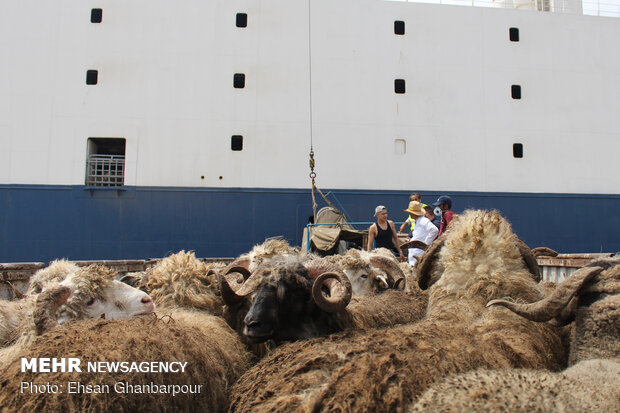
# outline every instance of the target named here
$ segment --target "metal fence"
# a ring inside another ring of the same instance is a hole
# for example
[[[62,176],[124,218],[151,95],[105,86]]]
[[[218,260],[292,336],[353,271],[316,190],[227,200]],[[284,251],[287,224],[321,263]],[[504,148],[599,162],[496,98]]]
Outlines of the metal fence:
[[[596,259],[610,257],[614,254],[608,253],[593,253],[589,254],[560,254],[555,257],[538,257],[537,262],[542,271],[542,277],[544,281],[558,282],[562,282],[580,268],[588,264]]]
[[[124,176],[125,156],[121,155],[102,155],[94,154],[88,156],[86,168],[86,186],[113,187],[124,186]]]

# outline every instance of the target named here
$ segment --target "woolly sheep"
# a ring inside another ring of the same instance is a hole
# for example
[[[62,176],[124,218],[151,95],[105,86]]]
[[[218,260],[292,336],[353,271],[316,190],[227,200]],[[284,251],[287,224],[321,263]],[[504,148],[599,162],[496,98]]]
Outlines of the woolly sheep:
[[[137,287],[149,293],[158,307],[180,307],[204,311],[216,315],[221,315],[223,304],[220,295],[215,270],[221,267],[216,264],[207,264],[196,258],[194,252],[181,250],[177,253],[171,255],[160,260],[152,267],[148,269],[141,276],[134,274],[129,276],[136,279],[132,283]],[[127,276],[122,281],[127,282]]]
[[[19,301],[0,301],[0,345],[4,347],[14,344],[20,336],[24,334],[28,335],[33,328],[32,323],[32,314],[36,300],[39,294],[46,289],[57,285],[69,287],[71,295],[65,303],[59,308],[55,317],[60,323],[75,319],[90,318],[106,318],[111,319],[127,317],[153,312],[154,305],[150,297],[145,293],[113,279],[116,274],[113,270],[103,266],[94,264],[86,267],[80,268],[65,261],[53,262],[48,269],[35,274],[27,297]]]
[[[517,369],[503,370],[480,370],[450,377],[428,389],[408,412],[483,412],[498,411],[519,413],[540,412],[620,412],[620,362],[596,359],[582,362],[561,373],[542,371]]]
[[[110,321],[78,322],[63,324],[40,336],[22,350],[21,357],[42,357],[77,354],[84,365],[87,361],[178,361],[187,363],[187,369],[184,373],[148,375],[130,372],[126,373],[77,375],[70,373],[50,373],[42,377],[26,372],[18,382],[5,374],[0,381],[0,402],[4,406],[34,409],[43,407],[53,410],[134,411],[138,410],[161,411],[225,411],[227,406],[228,388],[251,363],[252,358],[236,334],[222,318],[209,313],[213,308],[215,290],[211,284],[212,274],[194,258],[193,253],[181,252],[161,261],[141,281],[162,304],[158,309],[156,317],[143,317],[115,322]],[[49,400],[49,394],[17,394],[15,389],[24,379],[38,386],[43,383],[65,383],[75,381],[95,389],[103,389],[108,385],[109,393],[75,394],[64,392]],[[194,393],[171,394],[116,393],[114,383],[128,383],[141,389],[152,385],[168,389],[175,385],[194,385]],[[21,367],[14,363],[8,366],[7,373]]]
[[[277,344],[287,341],[296,340],[325,335],[346,329],[364,329],[381,326],[388,326],[416,321],[423,316],[426,305],[426,294],[421,292],[409,294],[398,291],[385,292],[376,296],[351,298],[352,290],[349,280],[336,263],[326,259],[311,259],[289,256],[275,258],[265,262],[240,286],[227,279],[227,275],[220,274],[222,298],[226,304],[225,317],[233,329],[254,343],[272,340]],[[323,289],[330,290],[327,296]]]
[[[235,385],[231,393],[231,411],[289,411],[298,410],[397,411],[403,409],[433,383],[445,376],[482,367],[493,368],[520,367],[559,370],[565,364],[565,355],[559,336],[553,327],[528,321],[504,309],[484,307],[489,300],[511,295],[525,302],[535,301],[544,297],[522,256],[521,242],[511,231],[510,226],[496,211],[467,211],[452,222],[438,248],[429,248],[431,255],[423,267],[428,271],[420,274],[422,283],[427,285],[437,280],[430,290],[426,317],[416,323],[368,332],[349,332],[287,344],[277,349],[244,374]]]
[[[230,266],[235,267],[241,266],[246,268],[250,273],[255,271],[263,262],[269,261],[272,257],[292,256],[296,256],[300,254],[299,250],[291,246],[284,240],[275,238],[277,239],[269,239],[260,244],[255,245],[249,253],[241,255]]]
[[[0,374],[0,405],[7,411],[115,411],[121,412],[140,411],[200,411],[223,412],[227,409],[228,388],[249,366],[249,357],[238,337],[220,317],[179,309],[170,317],[138,317],[120,320],[81,320],[60,325],[38,337],[26,348]],[[131,371],[89,373],[85,370],[88,362],[175,362],[186,363],[183,371],[151,374]],[[21,371],[20,357],[36,358],[78,357],[83,372],[54,372],[43,374]],[[33,392],[32,388],[44,388],[48,385],[62,385],[62,391],[54,394]],[[75,390],[79,386],[94,392],[69,392],[72,383]],[[25,391],[21,383],[29,383]]]
[[[400,289],[404,289],[406,283],[404,274],[393,254],[386,249],[381,249],[388,252],[389,256],[377,250],[372,252],[350,249],[343,255],[334,255],[323,258],[331,263],[335,264],[337,268],[343,271],[351,283],[353,296],[362,296],[371,295],[383,290],[391,288]]]
[[[569,358],[571,367],[561,373],[525,370],[504,370],[492,371],[482,370],[449,378],[427,390],[411,411],[483,411],[496,410],[522,412],[537,411],[620,411],[620,320],[620,260],[604,260],[595,262],[575,272],[542,301],[526,305],[507,300],[493,300],[488,304],[505,306],[528,318],[543,321],[555,318],[556,322],[565,322],[575,317],[575,329]]]

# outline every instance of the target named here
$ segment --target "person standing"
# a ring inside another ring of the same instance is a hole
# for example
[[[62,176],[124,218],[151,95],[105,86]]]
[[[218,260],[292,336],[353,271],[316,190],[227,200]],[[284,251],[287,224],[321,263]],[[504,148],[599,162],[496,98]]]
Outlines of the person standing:
[[[411,218],[415,220],[415,226],[409,241],[420,241],[427,245],[431,244],[438,234],[438,230],[436,226],[432,224],[430,220],[426,216],[426,211],[420,202],[413,201],[409,203],[408,209],[404,210],[410,214]],[[408,261],[410,265],[414,265],[417,261],[417,258],[423,254],[424,250],[417,248],[409,248],[408,253]]]
[[[450,196],[440,196],[437,200],[433,205],[440,208],[442,217],[440,226],[439,235],[443,234],[446,230],[450,222],[455,214],[451,211],[452,203]]]
[[[410,231],[411,233],[414,229],[415,224],[415,220],[408,216],[399,229],[399,233],[402,233],[409,224],[410,227]],[[411,201],[416,201],[421,202],[421,197],[419,193],[412,193],[409,198],[411,203]]]
[[[376,222],[372,224],[369,228],[367,251],[372,251],[374,242],[376,248],[386,248],[390,250],[404,262],[405,258],[400,248],[400,245],[393,221],[387,219],[388,215],[386,206],[380,205],[375,208]]]
[[[439,231],[441,223],[441,220],[436,217],[431,206],[422,204],[424,205],[423,206],[425,211],[425,217],[429,219],[429,220],[437,229]]]

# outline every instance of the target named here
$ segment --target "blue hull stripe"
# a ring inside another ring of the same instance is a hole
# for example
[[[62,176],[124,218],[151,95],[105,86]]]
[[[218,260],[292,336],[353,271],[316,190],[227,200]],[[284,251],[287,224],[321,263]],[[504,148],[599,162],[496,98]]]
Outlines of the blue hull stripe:
[[[232,257],[248,251],[253,245],[269,237],[282,235],[292,244],[301,245],[302,231],[312,213],[310,189],[182,188],[160,187],[127,187],[122,190],[94,189],[76,186],[0,185],[0,262],[49,261],[58,258],[78,260],[111,259],[142,259],[160,257],[182,250],[194,250],[199,257]],[[510,221],[515,232],[531,247],[546,246],[561,252],[620,252],[620,195],[554,194],[450,192],[455,213],[470,208],[497,209]],[[406,218],[405,209],[408,203],[408,191],[331,190],[353,221],[371,221],[376,204],[387,205],[390,220],[401,221]],[[424,203],[432,203],[442,192],[421,192]]]

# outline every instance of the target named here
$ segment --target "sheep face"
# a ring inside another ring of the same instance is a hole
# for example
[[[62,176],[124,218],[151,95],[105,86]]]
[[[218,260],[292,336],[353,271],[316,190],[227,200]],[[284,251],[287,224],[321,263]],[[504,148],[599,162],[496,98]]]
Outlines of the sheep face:
[[[377,278],[377,276],[371,269],[361,269],[355,270],[349,269],[345,269],[344,272],[351,282],[353,294],[355,296],[364,296],[373,294],[376,289],[376,284],[380,279],[385,284],[385,288],[387,288],[387,281],[383,275],[382,278]]]
[[[307,335],[300,320],[307,314],[312,312],[316,307],[311,295],[312,281],[305,277],[306,271],[302,264],[296,263],[291,265],[261,268],[257,270],[261,278],[260,286],[248,298],[252,304],[244,319],[243,334],[253,342],[263,342],[270,339],[277,341],[283,341],[303,338]]]
[[[370,295],[376,292],[382,279],[385,283],[385,288],[387,288],[387,281],[382,273],[381,278],[377,278],[377,273],[368,261],[367,257],[362,257],[362,254],[356,250],[350,250],[341,257],[336,256],[333,260],[336,260],[351,283],[353,296],[363,296]]]
[[[342,256],[338,256],[328,257],[327,260],[339,266],[346,275],[351,283],[354,296],[364,296],[371,295],[381,290],[385,290],[391,288],[402,289],[405,287],[404,278],[404,274],[393,257],[392,253],[385,249],[379,249],[385,252],[373,253],[351,249]],[[386,251],[389,256],[384,255]]]
[[[264,263],[254,272],[245,274],[249,277],[240,287],[235,280],[240,274],[233,272],[219,275],[222,298],[227,305],[226,318],[236,330],[250,340],[257,343],[272,339],[277,342],[301,339],[334,332],[329,314],[344,310],[351,298],[351,285],[344,273],[335,271],[319,260],[301,260],[295,257],[281,257]]]
[[[139,290],[114,279],[115,271],[96,264],[80,269],[63,280],[60,285],[69,287],[72,292],[68,300],[59,310],[58,322],[62,323],[71,319],[86,318],[102,318],[113,319],[131,317],[136,315],[152,313],[155,307],[149,295]]]

